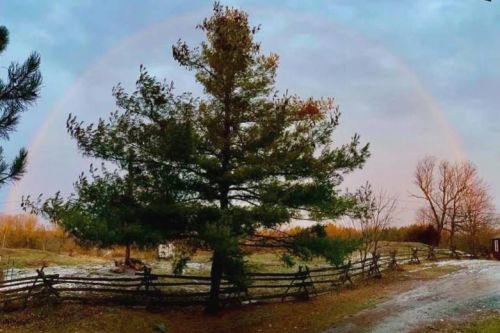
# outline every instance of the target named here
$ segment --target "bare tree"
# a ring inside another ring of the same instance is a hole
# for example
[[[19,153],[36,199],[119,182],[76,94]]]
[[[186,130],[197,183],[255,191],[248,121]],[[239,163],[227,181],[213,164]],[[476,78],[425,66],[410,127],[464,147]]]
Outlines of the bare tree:
[[[466,193],[478,178],[476,169],[470,162],[452,163],[444,160],[438,163],[436,159],[432,157],[427,157],[418,163],[415,173],[415,177],[414,181],[421,193],[413,197],[425,200],[427,204],[427,209],[425,209],[425,217],[432,222],[440,236],[440,241],[444,230],[450,233],[450,245],[453,245],[454,237],[457,231],[459,222],[458,215],[461,205]]]
[[[430,225],[428,224],[434,225],[434,217],[431,210],[426,206],[422,206],[424,207],[419,207],[416,212],[416,224],[425,226],[426,225]]]
[[[470,195],[474,189],[480,185],[481,181],[478,176],[476,167],[469,162],[463,162],[453,165],[452,176],[452,180],[453,200],[447,212],[448,218],[448,222],[445,228],[449,233],[449,238],[450,246],[454,246],[455,236],[460,230],[463,220],[460,216],[463,207],[467,202]]]
[[[468,250],[472,255],[477,256],[480,242],[480,235],[486,231],[489,231],[495,220],[495,208],[493,202],[493,200],[486,187],[481,180],[478,180],[468,189],[460,207],[460,211],[458,215],[460,222],[460,232],[464,235],[467,244]]]
[[[440,193],[437,189],[436,172],[436,158],[428,157],[418,163],[415,172],[415,183],[421,191],[422,195],[414,195],[415,197],[426,200],[428,204],[428,211],[426,215],[431,217],[432,221],[440,235],[444,227],[446,215],[445,211],[448,204],[444,193]],[[441,188],[445,190],[444,192],[447,193],[446,188],[446,182],[440,181],[442,184]]]
[[[381,189],[375,193],[368,182],[356,192],[356,198],[362,210],[352,217],[352,222],[355,228],[359,229],[361,233],[361,243],[358,249],[360,255],[360,259],[365,260],[370,253],[376,253],[379,248],[379,244],[383,231],[392,223],[397,207],[397,198],[388,194],[385,190]]]

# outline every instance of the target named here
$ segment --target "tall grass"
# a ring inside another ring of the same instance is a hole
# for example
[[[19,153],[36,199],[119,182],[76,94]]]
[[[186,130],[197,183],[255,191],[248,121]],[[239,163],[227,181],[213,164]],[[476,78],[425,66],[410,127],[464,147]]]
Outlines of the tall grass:
[[[27,214],[21,214],[17,215],[0,215],[0,250],[5,249],[30,249],[46,251],[62,254],[77,255],[83,255],[97,257],[112,258],[123,257],[124,250],[124,246],[115,246],[108,248],[99,248],[92,246],[88,246],[81,244],[72,237],[67,234],[62,227],[42,221],[33,215]],[[144,249],[133,246],[133,250],[134,256],[145,259],[151,259],[156,257],[156,249]]]
[[[54,252],[69,251],[76,246],[74,241],[66,235],[63,229],[53,224],[42,223],[36,216],[27,214],[20,214],[18,215],[0,215],[0,248],[22,248],[35,249]]]

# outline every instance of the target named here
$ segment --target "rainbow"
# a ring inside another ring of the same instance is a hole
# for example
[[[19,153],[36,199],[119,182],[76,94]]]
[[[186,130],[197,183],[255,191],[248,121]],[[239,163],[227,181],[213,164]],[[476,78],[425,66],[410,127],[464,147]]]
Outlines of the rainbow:
[[[144,29],[120,41],[87,69],[68,89],[65,94],[56,104],[51,110],[29,145],[28,148],[31,157],[35,157],[40,154],[39,149],[56,120],[66,116],[64,107],[72,97],[77,95],[80,87],[93,75],[98,72],[100,68],[134,47],[137,42],[146,39],[159,31],[165,31],[166,29],[175,30],[176,21],[166,20],[149,25]],[[397,64],[397,69],[401,76],[405,78],[411,84],[415,94],[426,107],[425,109],[431,117],[441,132],[454,158],[458,160],[464,160],[466,156],[465,152],[452,126],[448,120],[445,111],[433,97],[431,93],[425,88],[416,74],[412,71],[411,67],[407,65],[386,48],[378,44],[371,42],[358,33],[350,29],[346,30],[344,26],[334,25],[349,32],[350,36],[363,44],[376,49],[395,64]],[[4,206],[4,211],[8,211],[7,207],[9,203],[18,202],[21,195],[19,187],[13,185],[8,192]],[[191,22],[195,22],[206,13],[199,12],[180,18]],[[301,16],[301,20],[308,19]],[[293,13],[290,15],[297,15]]]

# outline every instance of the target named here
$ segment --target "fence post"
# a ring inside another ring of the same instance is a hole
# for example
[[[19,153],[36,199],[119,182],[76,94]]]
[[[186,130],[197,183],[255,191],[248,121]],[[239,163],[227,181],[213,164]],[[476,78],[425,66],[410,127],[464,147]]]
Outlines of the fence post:
[[[38,275],[41,279],[43,283],[43,292],[47,292],[47,296],[54,295],[58,300],[60,297],[58,291],[53,287],[54,279],[53,277],[47,278],[44,271],[43,271],[46,266],[43,266],[40,270],[36,270]],[[58,274],[54,276],[58,279]]]
[[[302,266],[299,266],[299,270],[298,271],[292,279],[290,283],[285,291],[285,292],[282,297],[281,301],[283,302],[286,298],[288,295],[289,290],[292,288],[297,278],[302,276]]]
[[[38,274],[34,281],[30,289],[29,289],[24,301],[23,307],[26,308],[30,297],[33,289],[34,289],[38,280],[39,276]],[[43,266],[42,269],[43,271]]]
[[[146,291],[150,291],[150,287],[154,289],[156,292],[159,289],[154,286],[154,281],[158,279],[159,278],[155,275],[150,272],[152,272],[152,268],[147,266],[144,266],[142,275],[142,279],[140,284],[137,288],[138,291],[142,287],[144,287]]]
[[[144,286],[146,291],[149,291],[149,287],[151,283],[151,268],[144,266],[144,270],[143,268],[144,273],[144,277],[143,282],[144,280]]]
[[[433,261],[437,260],[435,252],[435,249],[433,245],[431,245],[428,249],[427,261],[428,260]]]
[[[53,277],[47,278],[44,271],[45,265],[43,265],[41,269],[36,269],[37,275],[34,281],[25,298],[24,304],[24,308],[26,308],[30,297],[31,297],[33,291],[36,287],[39,280],[43,283],[43,288],[41,293],[46,293],[47,297],[50,297],[50,295],[54,295],[58,301],[60,300],[60,296],[57,290],[53,287],[54,279]],[[58,279],[58,274],[54,276]]]
[[[418,248],[412,248],[411,251],[412,251],[410,261],[409,263],[412,264],[420,264],[420,261],[418,257]]]
[[[314,283],[310,274],[310,270],[308,266],[306,264],[305,269],[305,273],[302,282],[302,286],[301,286],[306,295],[306,298],[309,299],[311,291],[317,297],[317,293],[315,288]],[[310,292],[308,288],[309,286],[311,290]]]
[[[455,245],[454,245],[450,247],[451,254],[451,258],[454,259],[455,259],[459,260],[460,258],[459,253],[458,255],[457,249]]]
[[[397,262],[397,250],[393,249],[395,250],[391,250],[389,253],[390,258],[389,269],[393,270],[397,270],[399,269],[399,265]]]
[[[223,306],[231,302],[236,301],[240,306],[245,300],[249,300],[250,298],[247,287],[241,287],[237,285],[232,286],[224,289],[224,292],[227,293],[227,298]]]
[[[377,278],[381,278],[381,276],[382,276],[380,271],[378,262],[380,258],[380,255],[374,252],[373,251],[371,261],[368,272],[368,276],[374,277]]]
[[[317,295],[317,294],[308,266],[303,267],[299,265],[299,271],[295,275],[291,281],[285,292],[282,297],[282,302],[285,300],[289,293],[292,288],[297,288],[296,294],[300,295],[306,299],[309,299],[310,295],[309,286],[313,294]]]
[[[353,285],[352,279],[351,278],[349,272],[351,268],[352,264],[351,260],[349,260],[347,264],[342,267],[342,272],[339,278],[340,281],[343,286],[346,282],[349,282],[351,286],[352,285]]]
[[[146,309],[154,309],[156,305],[162,301],[162,294],[160,288],[154,285],[154,281],[158,280],[158,276],[152,273],[152,268],[145,265],[142,273],[136,273],[136,275],[141,275],[142,277],[141,281],[139,285],[136,289],[138,292],[143,286],[147,294],[148,299],[147,300]]]

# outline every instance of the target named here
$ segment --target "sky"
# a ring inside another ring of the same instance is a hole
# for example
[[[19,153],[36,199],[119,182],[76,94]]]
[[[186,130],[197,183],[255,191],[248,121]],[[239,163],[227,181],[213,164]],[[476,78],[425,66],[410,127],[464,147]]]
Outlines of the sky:
[[[395,0],[263,1],[222,1],[226,5],[234,6],[248,12],[252,24],[262,26],[257,38],[265,53],[274,52],[281,56],[276,88],[305,97],[334,97],[342,113],[341,124],[334,136],[335,143],[343,144],[355,133],[360,134],[362,142],[370,142],[372,156],[363,169],[346,176],[341,188],[352,190],[366,181],[400,198],[395,224],[402,225],[414,222],[415,211],[422,203],[412,197],[417,191],[412,178],[416,163],[427,155],[453,160],[467,159],[474,163],[495,197],[496,204],[500,208],[500,151],[498,147],[500,136],[500,92],[500,2],[477,0]],[[90,162],[81,157],[65,129],[65,123],[69,114],[77,115],[79,119],[91,122],[116,110],[110,90],[119,82],[130,91],[136,81],[141,63],[157,76],[173,82],[178,92],[190,91],[197,95],[203,94],[191,72],[182,69],[172,60],[171,46],[180,38],[195,46],[204,36],[194,27],[211,13],[212,1],[122,0],[76,0],[72,1],[0,0],[0,25],[4,25],[10,30],[10,43],[5,53],[0,56],[0,76],[4,77],[6,68],[11,61],[22,61],[34,50],[42,57],[41,69],[44,81],[40,99],[22,118],[20,125],[9,141],[1,143],[8,156],[13,156],[21,146],[29,149],[28,173],[20,182],[0,188],[0,211],[9,214],[21,213],[20,202],[23,195],[51,195],[58,191],[69,194],[79,174],[87,170]]]

